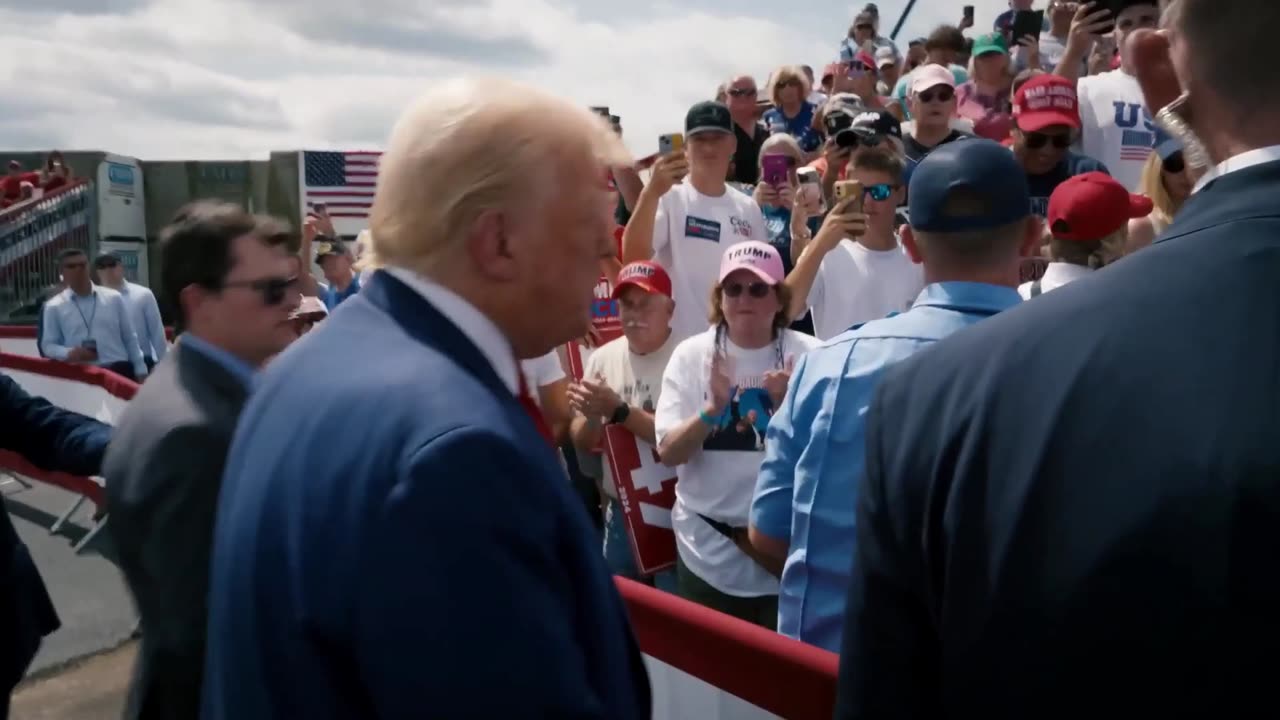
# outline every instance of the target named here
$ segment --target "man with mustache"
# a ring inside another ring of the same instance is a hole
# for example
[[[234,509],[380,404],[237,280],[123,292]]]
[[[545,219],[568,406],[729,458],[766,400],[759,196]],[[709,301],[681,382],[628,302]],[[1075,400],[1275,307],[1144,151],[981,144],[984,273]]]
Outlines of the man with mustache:
[[[655,447],[654,412],[662,386],[662,377],[668,361],[679,340],[670,328],[674,308],[671,279],[662,266],[652,262],[634,262],[620,270],[612,297],[618,301],[624,335],[593,351],[586,364],[582,381],[570,386],[569,396],[576,415],[570,426],[570,436],[581,452],[595,452],[601,445],[606,424],[620,424],[645,443]],[[631,552],[615,482],[607,463],[602,463],[601,491],[605,498],[605,533],[604,552],[607,564],[613,573],[675,592],[674,570],[665,570],[652,577],[640,577]]]
[[[1280,263],[1280,82],[1263,58],[1271,56],[1269,33],[1240,29],[1280,27],[1280,4],[1270,0],[1175,0],[1165,9],[1160,31],[1137,30],[1126,47],[1152,115],[1196,147],[1186,155],[1213,164],[1169,227],[1143,252],[961,332],[897,366],[884,377],[867,417],[866,475],[858,496],[857,540],[841,658],[838,718],[891,717],[1244,717],[1273,704],[1274,653],[1280,642],[1280,576],[1274,569],[1280,553],[1280,312],[1275,283]]]

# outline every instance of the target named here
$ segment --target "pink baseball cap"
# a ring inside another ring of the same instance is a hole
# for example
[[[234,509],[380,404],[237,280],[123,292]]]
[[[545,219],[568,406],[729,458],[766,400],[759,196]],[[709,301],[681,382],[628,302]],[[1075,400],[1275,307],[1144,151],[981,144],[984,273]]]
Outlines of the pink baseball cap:
[[[748,270],[770,285],[776,285],[784,281],[785,273],[783,262],[778,250],[771,245],[760,241],[748,241],[730,246],[722,255],[719,277],[719,282],[723,282],[729,275],[738,270]]]
[[[953,72],[949,69],[939,64],[930,64],[916,68],[910,75],[910,92],[914,95],[936,86],[943,85],[953,88],[955,87],[955,80]]]

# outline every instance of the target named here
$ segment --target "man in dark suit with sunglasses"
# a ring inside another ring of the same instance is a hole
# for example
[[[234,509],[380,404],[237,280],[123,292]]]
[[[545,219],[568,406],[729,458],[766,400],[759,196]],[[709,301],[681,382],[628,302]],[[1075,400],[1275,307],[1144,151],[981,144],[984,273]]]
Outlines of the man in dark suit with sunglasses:
[[[218,495],[228,446],[257,368],[295,338],[289,317],[301,299],[296,286],[297,260],[287,254],[288,231],[229,203],[203,202],[184,208],[162,234],[161,285],[185,332],[134,397],[122,417],[104,463],[110,525],[121,567],[140,611],[142,640],[125,717],[198,718],[203,667],[210,550]]]
[[[1073,176],[1095,171],[1108,172],[1105,166],[1093,158],[1072,152],[1069,148],[1077,139],[1081,125],[1075,83],[1057,75],[1043,74],[1032,78],[1020,86],[1014,98],[1014,127],[1012,134],[1014,152],[1026,172],[1032,200],[1032,212],[1042,218],[1046,217],[1049,197],[1058,184]]]

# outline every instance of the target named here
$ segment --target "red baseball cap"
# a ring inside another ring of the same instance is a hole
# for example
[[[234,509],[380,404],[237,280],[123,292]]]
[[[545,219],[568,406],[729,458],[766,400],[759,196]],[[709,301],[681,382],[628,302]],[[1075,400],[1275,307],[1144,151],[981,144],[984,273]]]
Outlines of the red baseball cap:
[[[1153,209],[1152,199],[1131,193],[1115,179],[1103,172],[1090,172],[1072,177],[1057,186],[1049,199],[1047,215],[1048,225],[1053,238],[1077,242],[1090,242],[1101,239],[1117,231],[1130,220],[1147,216]]]
[[[1077,129],[1081,127],[1075,82],[1066,78],[1051,74],[1042,74],[1031,78],[1020,87],[1015,95],[1013,106],[1013,113],[1018,129],[1027,132],[1037,132],[1051,126],[1062,125]]]
[[[648,261],[640,261],[628,264],[620,270],[612,295],[612,299],[618,299],[626,286],[634,286],[652,294],[659,294],[672,298],[672,282],[664,268],[656,263]]]

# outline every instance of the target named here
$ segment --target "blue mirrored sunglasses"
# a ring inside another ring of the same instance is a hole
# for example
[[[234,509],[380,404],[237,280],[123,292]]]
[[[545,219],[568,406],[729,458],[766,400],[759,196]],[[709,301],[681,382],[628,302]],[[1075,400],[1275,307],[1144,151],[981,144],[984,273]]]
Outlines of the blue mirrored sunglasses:
[[[885,183],[881,183],[864,187],[864,195],[868,196],[877,201],[883,201],[888,199],[896,188],[896,185]]]

